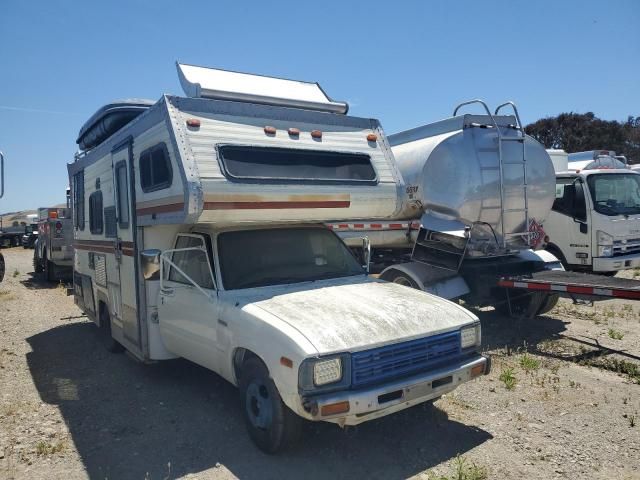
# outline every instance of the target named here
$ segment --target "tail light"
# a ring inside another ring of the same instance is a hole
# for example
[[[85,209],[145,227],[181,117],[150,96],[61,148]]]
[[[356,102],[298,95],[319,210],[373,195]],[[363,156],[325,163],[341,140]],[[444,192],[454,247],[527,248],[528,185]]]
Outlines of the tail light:
[[[56,232],[56,234],[58,234],[62,233],[62,223],[60,222],[56,222],[55,226]]]

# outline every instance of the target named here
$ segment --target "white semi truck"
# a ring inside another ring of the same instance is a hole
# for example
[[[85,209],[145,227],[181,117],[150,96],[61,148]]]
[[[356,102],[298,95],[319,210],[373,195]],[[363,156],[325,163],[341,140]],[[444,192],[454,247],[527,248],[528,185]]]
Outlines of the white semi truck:
[[[212,370],[240,388],[240,406],[251,438],[264,451],[273,453],[295,440],[301,419],[355,425],[434,399],[489,370],[489,359],[480,354],[480,325],[476,315],[443,298],[370,277],[345,244],[323,222],[369,218],[383,220],[395,216],[403,205],[398,194],[402,181],[384,133],[377,120],[347,116],[347,104],[329,99],[319,85],[178,64],[178,71],[186,97],[164,95],[157,103],[139,100],[113,103],[99,110],[82,128],[78,141],[82,152],[68,168],[72,189],[75,237],[74,288],[76,302],[96,325],[110,351],[127,350],[144,362],[182,357]]]
[[[545,224],[545,230],[550,239],[546,249],[561,260],[566,269],[613,275],[621,270],[640,267],[640,174],[626,168],[611,152],[603,151],[593,161],[587,154],[587,160],[575,160],[571,163],[572,154],[568,155],[562,151],[555,150],[549,153],[556,158],[556,192],[552,210]]]

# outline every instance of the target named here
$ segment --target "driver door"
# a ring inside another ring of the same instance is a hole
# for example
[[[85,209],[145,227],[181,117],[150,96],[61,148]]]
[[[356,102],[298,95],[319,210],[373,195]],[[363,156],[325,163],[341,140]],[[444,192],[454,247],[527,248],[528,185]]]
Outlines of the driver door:
[[[178,234],[174,250],[165,251],[162,256],[162,274],[158,310],[160,331],[165,344],[171,352],[215,371],[220,353],[217,340],[218,298],[214,280],[212,264],[210,260],[212,252],[208,244],[209,238],[199,234]]]
[[[557,178],[556,183],[556,197],[553,207],[553,211],[558,213],[555,218],[554,232],[561,232],[566,241],[560,246],[568,264],[573,265],[589,265],[593,262],[590,257],[591,249],[589,218],[585,193],[585,184],[580,179],[570,178]],[[550,242],[554,242],[553,236]]]

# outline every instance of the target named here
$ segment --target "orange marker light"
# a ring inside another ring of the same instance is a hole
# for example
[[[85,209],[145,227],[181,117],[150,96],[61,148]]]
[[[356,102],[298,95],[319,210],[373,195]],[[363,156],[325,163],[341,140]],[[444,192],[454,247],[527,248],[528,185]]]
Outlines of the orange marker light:
[[[378,141],[377,140],[377,135],[372,133],[371,133],[367,135],[367,141],[372,142]]]
[[[280,360],[281,365],[282,365],[289,368],[293,368],[293,362],[292,360],[288,358],[283,356]]]
[[[348,401],[345,401],[336,403],[325,405],[321,407],[321,416],[329,416],[349,412],[350,408],[350,405]]]
[[[195,128],[199,128],[201,124],[200,120],[196,119],[187,119],[186,122],[187,126],[190,127]]]
[[[288,134],[291,136],[299,136],[300,132],[300,130],[296,128],[289,128],[288,130]]]
[[[314,130],[310,132],[312,138],[318,139],[322,138],[322,132],[319,130]]]
[[[474,366],[471,370],[471,376],[472,378],[480,375],[484,373],[484,364]]]
[[[265,126],[264,129],[265,134],[270,135],[275,135],[276,133],[276,128],[272,126]]]

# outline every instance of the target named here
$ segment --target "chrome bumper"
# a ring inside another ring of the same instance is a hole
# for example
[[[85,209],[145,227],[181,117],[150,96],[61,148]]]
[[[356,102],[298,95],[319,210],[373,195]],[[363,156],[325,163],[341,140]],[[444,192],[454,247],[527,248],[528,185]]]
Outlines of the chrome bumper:
[[[453,390],[461,384],[479,376],[490,372],[491,364],[490,358],[478,354],[473,357],[454,364],[447,365],[439,369],[393,382],[362,390],[344,391],[304,398],[302,403],[305,407],[306,418],[316,421],[327,421],[337,423],[341,425],[355,425],[399,411],[420,403],[436,398]],[[348,411],[341,413],[326,415],[322,414],[323,408],[328,406],[348,402]]]

